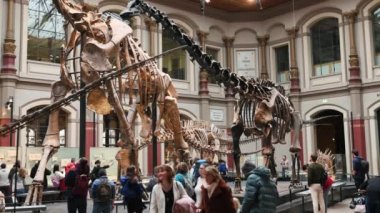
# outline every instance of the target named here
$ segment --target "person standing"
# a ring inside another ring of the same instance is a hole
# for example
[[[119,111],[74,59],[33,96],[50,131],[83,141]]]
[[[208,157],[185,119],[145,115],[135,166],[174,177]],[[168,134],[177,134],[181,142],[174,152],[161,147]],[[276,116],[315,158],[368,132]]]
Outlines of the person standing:
[[[143,209],[144,209],[144,205],[142,201],[143,187],[138,178],[135,166],[132,165],[127,168],[126,175],[121,177],[120,180],[122,186],[121,193],[124,197],[124,202],[127,206],[128,213],[129,212],[134,213],[134,212],[138,213],[142,213]]]
[[[282,178],[284,181],[287,175],[286,174],[286,172],[289,168],[289,162],[286,156],[287,155],[283,155],[283,157],[280,163],[282,170]]]
[[[318,157],[316,154],[311,154],[310,159],[311,163],[309,165],[307,170],[308,180],[308,185],[311,193],[313,208],[314,213],[321,213],[325,212],[325,204],[323,194],[323,189],[321,185],[322,174],[325,172],[323,166],[320,164],[316,162]],[[320,208],[317,207],[319,206]]]
[[[380,176],[376,176],[376,177],[369,179],[363,183],[360,187],[360,189],[365,190],[366,198],[365,206],[366,208],[366,212],[371,213],[380,212]]]
[[[196,208],[200,208],[201,203],[202,199],[202,186],[207,186],[207,183],[205,177],[205,169],[208,165],[208,164],[204,162],[205,163],[200,164],[199,168],[199,172],[198,172],[200,176],[198,177],[197,184],[194,189],[194,190],[196,197],[196,202],[195,204]]]
[[[1,164],[0,173],[0,190],[4,195],[5,197],[10,196],[10,185],[8,177],[8,171],[6,169],[6,164],[4,163]]]
[[[100,169],[98,173],[99,177],[99,178],[95,179],[95,180],[92,185],[92,197],[94,201],[93,206],[93,213],[110,213],[112,210],[113,206],[113,202],[115,198],[115,185],[113,181],[108,180],[107,174],[105,169]],[[127,212],[131,212],[133,211],[129,211]]]
[[[196,212],[209,213],[217,213],[221,212],[226,213],[235,213],[236,211],[233,201],[232,192],[229,186],[225,182],[222,178],[218,170],[213,166],[209,166],[205,168],[205,179],[207,183],[207,186],[202,186],[202,201],[200,207]]]
[[[50,175],[51,175],[51,171],[46,168],[45,169],[44,174],[44,178],[43,182],[44,190],[46,190],[48,186],[47,176]],[[40,162],[41,161],[38,161],[31,170],[30,177],[33,179],[35,176],[37,172]]]
[[[20,160],[17,160],[11,169],[8,175],[8,178],[10,185],[11,188],[15,188],[13,187],[12,186],[12,180],[14,176],[14,175],[18,170],[19,172],[20,166],[21,168],[20,164],[21,166]]]
[[[77,164],[76,163],[75,170],[71,169],[66,175],[65,180],[65,184],[67,187],[67,205],[69,213],[74,213],[78,210],[79,213],[86,213],[87,205],[88,184],[89,182],[89,169],[88,162],[86,158],[81,158]]]
[[[75,161],[75,158],[71,158],[70,162],[66,164],[65,169],[65,173],[68,174],[70,170],[75,170],[76,165]]]
[[[175,180],[181,183],[184,188],[189,196],[192,197],[194,196],[194,190],[191,181],[189,180],[187,175],[188,171],[188,165],[184,162],[180,162],[177,166],[177,173],[175,176]]]
[[[174,203],[181,198],[188,196],[185,191],[182,185],[176,181],[173,180],[174,176],[174,172],[172,168],[168,165],[165,164],[158,167],[158,182],[153,188],[151,195],[150,209],[149,212],[152,213],[172,213],[173,209]]]
[[[324,185],[323,186],[323,192],[325,207],[325,213],[327,213],[328,205],[328,194],[334,181],[333,180],[331,176],[328,176],[326,181]]]
[[[362,164],[362,160],[363,160],[361,156],[359,156],[359,154],[358,150],[353,149],[355,150],[352,151],[353,155],[353,172],[352,172],[356,188],[359,189],[360,185],[364,182],[365,178],[365,172],[363,171]]]
[[[261,212],[272,213],[276,212],[276,201],[279,197],[276,185],[270,178],[270,170],[265,167],[256,167],[252,161],[248,160],[243,164],[242,171],[246,178],[247,177],[246,187],[242,205],[241,210],[242,213],[252,213]]]

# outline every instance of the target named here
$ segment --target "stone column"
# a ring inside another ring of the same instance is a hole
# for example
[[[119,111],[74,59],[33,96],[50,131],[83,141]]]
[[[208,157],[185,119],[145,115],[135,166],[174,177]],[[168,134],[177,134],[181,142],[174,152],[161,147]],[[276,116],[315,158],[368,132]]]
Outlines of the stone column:
[[[288,29],[287,32],[289,36],[290,44],[290,78],[291,86],[290,91],[293,93],[299,93],[300,91],[299,74],[296,56],[296,46],[295,44],[298,31],[298,28],[295,27],[295,28]]]
[[[349,81],[349,87],[351,103],[352,115],[352,124],[351,122],[353,132],[352,133],[352,148],[357,149],[362,157],[366,158],[366,147],[365,132],[363,114],[363,109],[362,102],[357,100],[362,100],[361,85],[362,82],[360,74],[359,59],[357,52],[356,44],[355,27],[355,22],[357,15],[357,10],[353,10],[348,12],[344,13],[344,16],[348,22],[349,32],[350,49],[349,60],[349,74],[350,72]]]
[[[0,97],[2,97],[0,103],[5,104],[10,96],[12,96],[16,99],[18,98],[14,96],[15,92],[14,91],[16,87],[17,75],[17,70],[15,66],[15,61],[16,57],[15,52],[16,46],[14,36],[14,0],[8,0],[7,9],[7,19],[6,32],[3,47],[3,60],[1,66],[0,76],[2,76],[2,79],[0,83]],[[11,115],[10,111],[2,107],[0,118],[0,125],[7,124],[11,123]],[[9,146],[10,142],[10,133],[4,137],[0,137],[0,146]],[[15,144],[15,133],[12,133],[12,140],[11,144]],[[14,107],[13,111],[16,112],[16,107]]]
[[[266,36],[258,36],[257,39],[259,43],[260,57],[261,65],[261,69],[260,78],[264,79],[268,79],[269,76],[268,73],[266,59],[266,48],[267,42],[269,38],[269,35],[264,35]]]
[[[200,83],[199,86],[199,95],[206,95],[206,97],[209,93],[208,88],[208,73],[206,69],[200,68],[200,72],[199,79]],[[206,45],[205,45],[208,33],[202,32],[203,31],[198,31],[197,34],[200,45],[200,46],[205,53],[206,50]]]
[[[199,79],[199,86],[200,106],[200,115],[202,120],[210,120],[210,108],[209,104],[210,104],[208,85],[208,73],[206,69],[200,68]],[[202,31],[198,31],[197,34],[200,46],[205,53],[206,50],[206,41],[208,34],[208,33]]]
[[[7,17],[6,36],[4,40],[3,53],[3,61],[1,71],[2,74],[10,74],[14,75],[16,74],[15,61],[16,57],[15,52],[16,47],[15,43],[14,34],[14,0],[8,0],[8,9],[7,7],[8,12]]]
[[[232,124],[233,120],[235,96],[235,92],[234,92],[232,87],[226,87],[225,90],[225,97],[227,101],[227,122],[228,124]],[[233,55],[233,51],[232,47],[233,47],[234,38],[226,37],[224,37],[223,40],[226,50],[226,66],[227,68],[231,68],[233,65],[232,66]]]
[[[155,33],[157,28],[157,24],[156,22],[146,18],[145,23],[149,32],[149,55],[152,56],[156,55],[155,40]]]

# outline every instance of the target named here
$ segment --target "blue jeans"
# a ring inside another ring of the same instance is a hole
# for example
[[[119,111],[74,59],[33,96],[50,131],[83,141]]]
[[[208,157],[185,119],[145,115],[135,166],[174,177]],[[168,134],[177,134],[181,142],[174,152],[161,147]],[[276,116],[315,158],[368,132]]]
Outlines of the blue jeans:
[[[325,205],[325,212],[327,213],[328,205],[328,194],[330,190],[331,186],[330,188],[323,190],[323,193]]]
[[[112,207],[111,203],[108,202],[104,203],[98,202],[94,202],[93,211],[92,213],[111,213]]]

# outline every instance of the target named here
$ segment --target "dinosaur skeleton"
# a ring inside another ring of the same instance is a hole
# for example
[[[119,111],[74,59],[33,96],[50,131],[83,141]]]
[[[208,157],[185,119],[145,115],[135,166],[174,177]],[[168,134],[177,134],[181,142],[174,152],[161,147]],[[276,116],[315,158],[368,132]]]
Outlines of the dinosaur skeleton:
[[[284,89],[267,80],[247,79],[243,77],[238,77],[236,73],[232,72],[228,69],[222,68],[219,62],[213,60],[211,56],[204,53],[199,45],[195,44],[192,38],[184,33],[178,25],[168,19],[167,15],[156,8],[149,5],[141,0],[133,0],[128,2],[127,9],[121,13],[122,18],[127,20],[133,16],[141,14],[146,14],[162,25],[163,29],[167,31],[178,44],[183,45],[187,45],[186,50],[192,58],[192,60],[196,60],[201,67],[207,70],[209,74],[214,76],[219,84],[223,84],[227,88],[232,88],[232,91],[238,92],[240,96],[235,107],[235,115],[234,123],[232,127],[233,147],[234,162],[237,169],[237,183],[240,184],[240,157],[241,153],[239,145],[239,141],[243,132],[257,135],[262,137],[263,154],[265,157],[265,164],[272,170],[272,175],[276,176],[274,166],[274,149],[272,143],[285,143],[285,134],[293,128],[294,134],[291,143],[290,151],[292,154],[292,159],[299,163],[299,152],[300,150],[299,133],[301,126],[301,119],[299,113],[295,111],[291,103],[284,94]],[[299,183],[299,167],[297,173],[293,172],[292,180],[292,184]],[[295,171],[295,163],[292,170]]]

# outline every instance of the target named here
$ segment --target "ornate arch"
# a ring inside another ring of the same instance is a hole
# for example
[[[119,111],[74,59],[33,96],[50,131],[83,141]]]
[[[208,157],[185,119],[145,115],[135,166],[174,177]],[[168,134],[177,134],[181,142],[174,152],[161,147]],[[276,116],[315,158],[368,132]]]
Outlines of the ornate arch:
[[[315,10],[309,13],[308,13],[302,17],[297,21],[296,26],[299,26],[300,28],[304,28],[305,24],[306,26],[310,26],[312,25],[316,22],[324,18],[333,17],[335,17],[342,22],[342,10],[337,8],[327,7],[328,8],[323,8]]]

